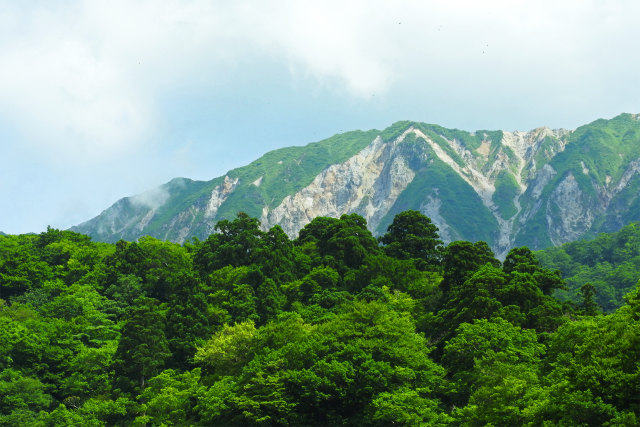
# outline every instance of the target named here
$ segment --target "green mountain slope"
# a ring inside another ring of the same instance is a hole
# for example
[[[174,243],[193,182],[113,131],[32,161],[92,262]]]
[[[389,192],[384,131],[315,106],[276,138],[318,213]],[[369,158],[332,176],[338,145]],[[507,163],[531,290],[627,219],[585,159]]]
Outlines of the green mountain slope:
[[[610,120],[597,120],[573,131],[539,128],[526,132],[486,131],[469,132],[430,124],[402,121],[382,130],[347,132],[306,146],[285,148],[270,152],[248,165],[228,172],[225,176],[202,182],[179,178],[145,194],[122,199],[97,217],[73,228],[98,240],[112,242],[122,238],[132,241],[145,234],[182,243],[192,237],[206,238],[220,219],[232,219],[239,210],[259,219],[265,228],[278,224],[292,237],[316,216],[333,216],[355,212],[365,217],[371,230],[379,234],[384,231],[395,214],[406,209],[419,210],[431,217],[446,241],[459,239],[487,241],[498,255],[504,256],[511,246],[524,246],[541,249],[605,231],[613,231],[632,221],[640,221],[640,122],[638,115],[622,114]]]
[[[566,149],[549,160],[548,165],[553,175],[546,183],[539,197],[533,197],[533,188],[529,187],[523,198],[525,204],[536,213],[527,215],[523,225],[515,239],[517,245],[529,245],[539,248],[574,240],[583,236],[593,236],[596,232],[617,230],[627,223],[640,220],[640,210],[631,209],[639,204],[638,197],[640,190],[638,175],[640,171],[640,122],[637,115],[623,114],[610,120],[598,120],[575,130],[567,139]]]
[[[213,231],[214,222],[205,217],[204,212],[212,190],[224,182],[224,176],[206,182],[177,178],[150,193],[151,203],[146,203],[144,195],[122,199],[95,219],[72,228],[72,230],[87,233],[98,241],[114,242],[120,239],[134,240],[141,236],[141,229],[146,234],[167,240],[182,241],[189,237],[205,237]],[[306,185],[323,169],[335,161],[343,161],[363,148],[379,133],[375,129],[367,132],[357,131],[345,133],[304,147],[292,147],[271,151],[249,165],[229,171],[226,176],[233,180],[238,180],[238,186],[217,212],[216,219],[232,218],[241,210],[255,217],[260,217],[263,205],[276,205],[288,194],[293,193]],[[181,222],[192,225],[187,236],[170,224],[182,216]],[[139,219],[149,215],[150,219],[146,224]],[[165,199],[161,205],[155,206],[156,199]],[[260,186],[253,185],[260,179]]]

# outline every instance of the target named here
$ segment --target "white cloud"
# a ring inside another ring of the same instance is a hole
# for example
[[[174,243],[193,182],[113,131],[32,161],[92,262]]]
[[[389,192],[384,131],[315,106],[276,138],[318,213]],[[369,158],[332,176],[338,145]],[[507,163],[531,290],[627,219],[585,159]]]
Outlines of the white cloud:
[[[630,50],[639,33],[633,20],[640,8],[633,2],[589,2],[453,1],[449,2],[411,1],[295,1],[261,2],[169,1],[118,1],[105,2],[37,3],[29,7],[6,3],[0,18],[0,110],[5,117],[11,117],[38,145],[85,156],[118,153],[154,138],[153,130],[164,118],[158,116],[158,104],[165,93],[209,90],[231,80],[234,73],[253,59],[270,58],[276,62],[288,62],[293,78],[316,82],[319,91],[339,92],[366,99],[374,95],[388,95],[399,87],[415,87],[418,91],[461,96],[476,89],[483,97],[492,92],[503,99],[512,90],[533,98],[556,94],[570,106],[572,95],[562,95],[557,92],[604,91],[607,80],[632,71],[639,61]],[[626,45],[627,52],[615,48]]]
[[[18,126],[29,140],[38,147],[83,158],[119,154],[153,138],[153,130],[163,118],[157,116],[158,100],[176,87],[206,85],[215,80],[215,69],[234,59],[232,39],[227,33],[228,21],[213,3],[200,1],[184,2],[119,1],[107,2],[80,1],[69,3],[40,3],[28,8],[8,4],[0,18],[0,64],[0,113]]]
[[[280,8],[269,11],[259,11],[264,18],[259,23],[259,34],[266,34],[267,38],[262,44],[270,45],[275,50],[284,52],[296,71],[300,68],[302,74],[307,74],[330,87],[335,85],[335,80],[354,95],[368,97],[373,93],[388,89],[393,80],[393,67],[391,63],[395,56],[384,27],[380,26],[381,10],[376,9],[378,3],[361,1],[347,2],[327,1],[323,2],[305,1],[290,1]]]
[[[91,45],[91,41],[82,37],[72,16],[56,13],[38,8],[14,18],[14,25],[4,31],[0,55],[0,108],[4,115],[10,117],[21,126],[24,133],[39,145],[49,150],[61,152],[76,152],[82,156],[103,155],[122,148],[136,139],[148,124],[148,107],[113,58],[102,56]],[[16,38],[9,40],[6,32],[21,28]]]
[[[138,206],[146,207],[151,209],[155,209],[161,207],[168,200],[170,196],[169,192],[166,188],[162,187],[158,187],[145,192],[130,198],[130,201],[133,205]]]

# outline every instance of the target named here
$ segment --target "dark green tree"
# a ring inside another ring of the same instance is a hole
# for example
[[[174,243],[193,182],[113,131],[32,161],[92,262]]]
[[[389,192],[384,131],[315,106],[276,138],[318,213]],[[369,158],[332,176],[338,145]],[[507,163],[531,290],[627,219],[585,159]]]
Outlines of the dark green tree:
[[[259,265],[264,275],[279,284],[294,280],[299,277],[299,273],[296,267],[296,262],[293,243],[285,233],[280,226],[276,225],[267,231],[262,237],[254,262]]]
[[[204,288],[197,278],[191,275],[181,278],[182,286],[173,293],[167,313],[166,328],[165,333],[171,355],[166,364],[169,367],[183,369],[190,367],[197,346],[202,344],[211,334],[214,328],[210,321],[208,314],[208,306]]]
[[[25,376],[19,371],[11,369],[6,369],[0,372],[0,425],[6,426],[17,425],[28,425],[34,423],[37,413],[42,410],[47,410],[52,404],[54,400],[47,390],[48,387],[37,378]]]
[[[258,316],[257,324],[263,325],[278,315],[286,304],[286,298],[277,284],[274,280],[268,277],[265,277],[257,287],[255,292],[256,298],[256,312]]]
[[[143,297],[134,301],[134,306],[130,308],[126,322],[122,329],[121,336],[115,356],[116,361],[115,366],[116,384],[125,391],[132,392],[141,392],[146,386],[147,380],[160,372],[166,361],[171,355],[165,333],[165,313],[157,300]]]
[[[579,308],[582,314],[589,316],[593,316],[601,312],[600,308],[596,301],[596,291],[594,285],[587,283],[582,286],[580,290],[580,294],[582,298],[582,301]]]
[[[350,269],[355,269],[361,266],[368,255],[372,255],[380,252],[377,241],[367,228],[366,220],[358,214],[351,214],[349,215],[342,215],[339,221],[335,222],[330,228],[330,238],[325,242],[320,242],[320,247],[325,256],[331,257],[334,265],[330,265],[339,272],[344,273]]]
[[[313,261],[312,267],[323,265],[333,268],[343,276],[347,271],[359,268],[363,263],[367,256],[381,253],[377,241],[367,228],[366,219],[357,214],[343,215],[339,219],[324,217],[317,217],[304,227],[300,232],[295,244],[300,247],[311,249],[310,257]]]
[[[210,321],[213,325],[219,325],[243,321],[249,319],[255,321],[260,320],[256,310],[256,289],[260,283],[256,278],[262,278],[260,271],[248,266],[238,267],[227,266],[211,273],[206,279],[205,289],[207,297],[208,309]]]
[[[508,281],[504,288],[497,295],[501,302],[506,305],[516,305],[527,318],[523,326],[536,329],[540,332],[550,332],[559,326],[563,321],[564,308],[550,295],[554,290],[563,288],[564,284],[559,271],[552,271],[541,266],[536,257],[527,247],[513,248],[508,254],[503,265],[503,270],[507,275]]]
[[[300,230],[296,243],[299,245],[312,242],[316,244],[323,244],[328,241],[331,236],[333,226],[339,221],[337,218],[327,217],[317,217],[312,220]]]
[[[39,256],[34,247],[34,241],[38,238],[35,236],[0,236],[0,298],[6,299],[20,295],[31,289],[38,288],[46,281],[54,278],[52,268]]]
[[[451,296],[437,314],[436,319],[437,327],[432,331],[439,334],[433,337],[440,342],[444,342],[452,335],[454,330],[462,323],[469,323],[477,319],[489,319],[504,306],[497,298],[495,294],[507,284],[507,277],[501,270],[487,263],[479,269],[464,283],[451,289],[450,294]]]
[[[141,254],[143,258],[138,265],[138,270],[137,275],[143,279],[143,286],[148,296],[155,298],[163,302],[167,302],[175,291],[183,286],[183,279],[191,274],[192,266],[191,258],[187,251],[180,245],[170,242],[164,242],[148,236],[139,239],[138,244]]]
[[[488,263],[497,268],[500,268],[500,262],[495,258],[493,253],[486,242],[481,241],[474,243],[463,241],[453,241],[445,248],[443,258],[443,279],[440,285],[445,297],[450,290],[455,287],[459,287],[481,267]]]
[[[514,271],[533,274],[539,267],[539,262],[531,250],[526,247],[517,247],[510,250],[503,263],[503,271],[508,274]]]
[[[256,257],[262,245],[263,232],[259,228],[260,224],[258,219],[250,217],[245,212],[239,212],[233,221],[221,220],[215,226],[217,233],[210,235],[200,246],[194,256],[194,264],[203,276],[218,269],[228,266],[238,267],[250,265],[256,261]]]
[[[384,245],[384,250],[387,255],[401,260],[412,259],[419,270],[438,270],[442,258],[443,244],[438,234],[438,228],[432,223],[430,218],[415,210],[407,210],[395,216],[393,222],[387,227],[387,233],[379,238],[380,242]]]

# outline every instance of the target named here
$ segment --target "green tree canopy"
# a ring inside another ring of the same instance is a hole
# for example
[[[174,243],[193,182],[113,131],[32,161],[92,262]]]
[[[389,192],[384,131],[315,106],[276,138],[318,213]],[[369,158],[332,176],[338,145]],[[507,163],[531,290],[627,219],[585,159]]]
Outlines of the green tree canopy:
[[[415,210],[410,210],[397,214],[394,218],[393,222],[387,227],[387,233],[379,238],[380,242],[384,244],[384,250],[387,255],[399,259],[413,259],[417,267],[422,270],[434,270],[438,268],[442,259],[443,244],[438,234],[438,228],[431,222],[430,218]]]
[[[443,279],[441,283],[441,288],[445,294],[453,288],[458,287],[464,283],[471,275],[481,267],[488,263],[497,268],[502,264],[495,258],[493,253],[486,242],[481,241],[474,243],[463,241],[453,241],[445,248],[443,256]]]
[[[115,356],[116,362],[116,383],[126,391],[142,391],[146,386],[147,380],[161,371],[166,359],[171,356],[165,334],[165,313],[158,301],[151,298],[140,298],[135,301],[128,314]]]

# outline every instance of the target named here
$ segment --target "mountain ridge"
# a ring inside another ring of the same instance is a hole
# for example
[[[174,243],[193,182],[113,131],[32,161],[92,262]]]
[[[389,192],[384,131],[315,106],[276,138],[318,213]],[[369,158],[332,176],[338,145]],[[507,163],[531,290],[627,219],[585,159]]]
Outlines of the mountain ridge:
[[[248,165],[208,181],[193,181],[186,178],[177,178],[149,192],[120,200],[98,216],[71,229],[104,241],[133,240],[145,234],[182,243],[192,237],[204,238],[213,231],[216,221],[233,218],[239,210],[260,219],[265,229],[278,224],[292,237],[315,216],[336,216],[353,212],[363,215],[376,235],[382,233],[395,214],[407,209],[419,210],[432,218],[445,240],[486,240],[498,255],[505,253],[510,247],[524,245],[537,249],[559,244],[597,231],[611,231],[639,217],[632,208],[640,204],[636,189],[640,187],[640,115],[623,113],[609,120],[600,119],[572,130],[539,127],[527,132],[478,130],[471,132],[418,122],[399,121],[384,130],[352,131],[303,146],[284,148],[269,152]]]

